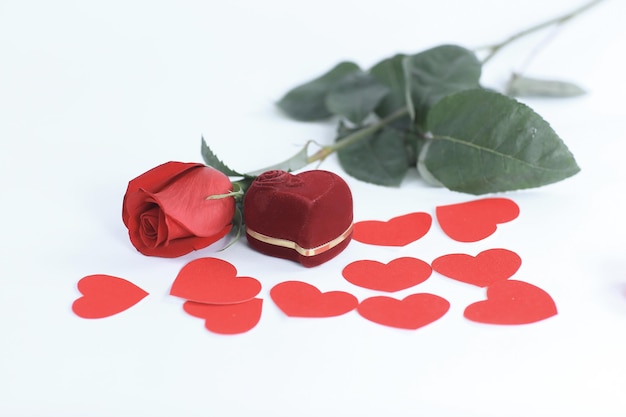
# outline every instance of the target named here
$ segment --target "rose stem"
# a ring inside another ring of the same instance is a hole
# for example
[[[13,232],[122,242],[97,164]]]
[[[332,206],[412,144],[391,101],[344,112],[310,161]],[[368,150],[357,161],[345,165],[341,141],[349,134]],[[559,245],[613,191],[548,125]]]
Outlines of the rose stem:
[[[322,161],[331,154],[361,140],[366,137],[367,137],[394,121],[408,114],[408,110],[405,105],[388,116],[375,123],[348,135],[333,145],[325,146],[307,159],[307,164],[317,161]]]
[[[502,49],[510,44],[523,37],[553,25],[561,25],[580,15],[589,9],[605,0],[594,0],[577,9],[558,17],[550,19],[544,22],[538,24],[516,33],[499,43],[481,48],[478,49],[485,49],[489,51],[487,55],[483,60],[483,65],[491,59]]]

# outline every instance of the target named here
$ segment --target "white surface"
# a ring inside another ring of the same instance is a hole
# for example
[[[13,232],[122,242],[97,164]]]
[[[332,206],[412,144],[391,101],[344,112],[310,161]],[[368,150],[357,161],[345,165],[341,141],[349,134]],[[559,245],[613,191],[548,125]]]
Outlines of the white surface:
[[[255,253],[242,242],[222,254],[210,248],[175,260],[142,257],[130,244],[120,216],[122,197],[128,180],[167,160],[199,161],[200,134],[233,167],[250,171],[289,157],[308,139],[330,144],[333,125],[298,123],[283,118],[272,104],[289,88],[322,72],[344,58],[366,67],[397,52],[416,52],[448,41],[472,47],[497,41],[522,28],[583,3],[579,1],[411,1],[359,2],[343,1],[289,2],[280,0],[215,2],[173,1],[44,2],[4,0],[0,5],[0,172],[3,186],[0,249],[0,415],[5,416],[362,416],[534,416],[577,415],[616,416],[626,414],[626,337],[626,263],[624,190],[626,143],[623,58],[625,2],[610,0],[563,28],[528,68],[529,75],[559,77],[581,82],[592,93],[581,99],[527,102],[554,126],[576,156],[583,172],[565,182],[531,191],[505,194],[521,206],[521,216],[484,241],[463,245],[446,238],[435,225],[426,237],[401,249],[371,247],[355,242],[336,259],[313,270]],[[473,253],[500,246],[519,252],[524,264],[514,278],[538,285],[554,296],[560,314],[533,325],[503,327],[474,324],[461,317],[466,305],[484,298],[484,291],[435,276],[415,289],[440,295],[451,301],[451,310],[440,320],[417,331],[400,331],[368,322],[354,312],[334,319],[303,320],[286,318],[268,298],[269,288],[287,279],[310,281],[323,290],[346,289],[362,299],[375,292],[356,288],[341,278],[341,267],[359,258],[387,261],[400,256],[415,256],[428,262],[448,252]],[[248,334],[230,337],[209,334],[201,321],[184,314],[179,301],[166,295],[177,272],[187,261],[203,256],[217,256],[235,264],[241,276],[254,276],[263,282],[264,309],[260,324]],[[433,212],[435,206],[474,198],[427,186],[411,175],[399,189],[384,189],[347,178],[355,196],[355,219],[384,219],[414,211]],[[81,320],[70,311],[79,278],[96,272],[124,277],[151,294],[127,312],[102,320]],[[511,70],[519,67],[540,36],[518,43],[488,65],[483,82],[499,88]],[[342,173],[334,157],[321,166]]]

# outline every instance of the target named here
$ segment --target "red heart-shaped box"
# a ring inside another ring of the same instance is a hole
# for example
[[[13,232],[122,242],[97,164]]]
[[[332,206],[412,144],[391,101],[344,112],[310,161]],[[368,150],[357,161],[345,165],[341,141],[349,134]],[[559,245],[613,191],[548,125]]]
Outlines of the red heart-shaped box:
[[[296,175],[280,170],[272,170],[259,175],[251,184],[245,195],[244,202],[244,215],[247,239],[251,247],[264,254],[296,261],[307,267],[317,266],[336,256],[347,246],[352,237],[353,215],[353,203],[351,191],[345,181],[334,173],[321,170],[306,171]]]

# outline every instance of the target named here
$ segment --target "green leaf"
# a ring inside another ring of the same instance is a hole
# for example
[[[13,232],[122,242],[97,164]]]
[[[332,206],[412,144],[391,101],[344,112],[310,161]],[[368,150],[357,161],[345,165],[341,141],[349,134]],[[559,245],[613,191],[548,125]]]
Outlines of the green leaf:
[[[432,141],[427,141],[422,147],[418,157],[417,166],[418,172],[423,180],[428,184],[435,187],[443,187],[444,185],[438,180],[435,177],[428,169],[426,162],[426,158],[428,158],[428,149]]]
[[[474,194],[479,194],[537,187],[559,181],[574,175],[580,170],[572,154],[550,125],[529,107],[507,96],[483,89],[474,89],[447,96],[434,105],[428,114],[426,126],[432,136],[420,151],[420,172],[430,173],[435,180],[449,189]]]
[[[406,154],[405,143],[401,133],[393,129],[384,128],[375,133],[338,151],[338,159],[343,169],[350,175],[362,181],[385,186],[398,186],[402,181],[409,167]],[[348,130],[340,126],[338,141],[357,130]]]
[[[473,52],[456,45],[442,45],[411,56],[407,56],[403,61],[404,76],[406,81],[406,87],[405,94],[408,99],[407,104],[412,118],[421,124],[425,120],[428,110],[438,101],[447,95],[465,90],[479,87],[482,65]]]
[[[383,98],[389,93],[389,89],[381,83],[373,76],[364,72],[359,71],[351,73],[345,76],[332,86],[325,99],[325,104],[327,109],[334,114],[343,116],[355,124],[359,124],[373,111]]]
[[[214,168],[225,174],[227,176],[245,176],[245,175],[234,170],[225,165],[215,154],[206,143],[204,138],[202,136],[201,141],[201,154],[205,164]]]
[[[334,67],[329,71],[321,76],[311,81],[294,88],[288,92],[278,101],[277,105],[289,116],[294,119],[302,121],[310,121],[323,119],[331,116],[333,114],[326,109],[325,100],[327,94],[333,85],[347,75],[354,72],[359,71],[358,65],[351,62],[341,62]]]
[[[369,72],[391,91],[385,96],[375,110],[376,114],[381,118],[385,117],[406,106],[406,96],[405,92],[406,88],[404,75],[403,62],[406,56],[405,54],[398,54],[392,57],[382,60],[371,68]]]
[[[580,96],[586,94],[585,90],[579,86],[570,82],[555,80],[545,80],[527,77],[517,74],[513,74],[507,86],[507,94],[518,97],[550,97],[563,98]]]

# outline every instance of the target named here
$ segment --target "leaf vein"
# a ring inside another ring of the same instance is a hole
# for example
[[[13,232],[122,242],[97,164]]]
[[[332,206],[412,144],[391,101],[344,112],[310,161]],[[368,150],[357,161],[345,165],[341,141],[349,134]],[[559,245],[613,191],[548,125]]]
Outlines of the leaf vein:
[[[508,154],[501,152],[460,139],[454,137],[442,135],[434,135],[433,140],[445,140],[453,143],[472,148],[476,149],[480,152],[484,152],[522,164],[531,167],[535,169],[542,170],[548,172],[556,172],[561,171],[563,169],[546,167],[541,165],[537,165],[523,159],[517,158],[513,155]]]

